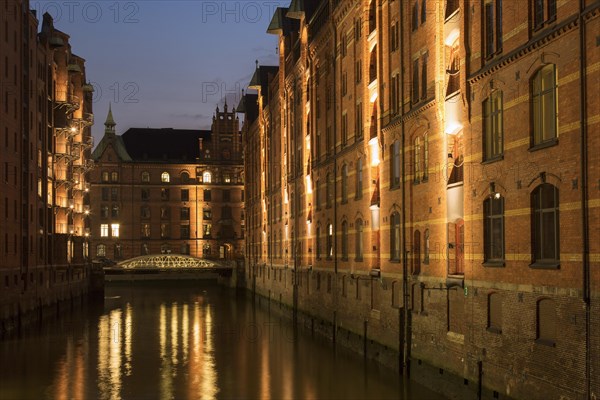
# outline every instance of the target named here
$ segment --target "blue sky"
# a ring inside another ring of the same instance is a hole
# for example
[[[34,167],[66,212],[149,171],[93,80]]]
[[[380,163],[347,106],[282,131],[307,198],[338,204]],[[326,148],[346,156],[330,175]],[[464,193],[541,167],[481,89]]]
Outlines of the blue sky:
[[[289,0],[255,1],[165,1],[161,0],[123,1],[108,0],[94,1],[66,1],[31,0],[30,7],[42,13],[48,11],[55,19],[55,26],[71,36],[72,51],[86,60],[86,77],[95,86],[94,103],[95,124],[92,131],[98,143],[103,133],[103,125],[110,101],[119,134],[131,127],[209,128],[216,105],[227,95],[230,108],[237,105],[240,90],[246,87],[254,70],[256,58],[263,65],[278,65],[277,37],[265,33],[276,6],[289,6]]]

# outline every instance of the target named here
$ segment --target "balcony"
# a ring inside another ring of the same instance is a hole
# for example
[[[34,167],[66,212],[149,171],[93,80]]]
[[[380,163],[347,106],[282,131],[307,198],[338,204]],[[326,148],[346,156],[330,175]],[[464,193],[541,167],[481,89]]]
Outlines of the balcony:
[[[80,109],[80,101],[79,97],[67,92],[63,91],[61,92],[57,92],[55,99],[54,109],[64,109],[66,114],[69,114],[76,110]]]

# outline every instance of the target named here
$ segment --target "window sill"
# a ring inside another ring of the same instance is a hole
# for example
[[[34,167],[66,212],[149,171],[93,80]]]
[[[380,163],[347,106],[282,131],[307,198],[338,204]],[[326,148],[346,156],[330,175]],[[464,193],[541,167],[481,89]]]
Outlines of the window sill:
[[[389,188],[390,191],[392,191],[396,190],[400,188],[400,185],[398,184],[393,184],[395,185],[391,185]]]
[[[537,344],[542,345],[550,347],[556,347],[556,345],[555,341],[547,339],[541,339],[539,338],[535,340],[536,345]]]
[[[482,263],[482,266],[486,267],[497,268],[505,267],[505,262],[503,261],[486,261]]]
[[[400,259],[390,259],[389,262],[394,263],[400,263]]]
[[[502,334],[502,330],[499,328],[493,327],[489,327],[485,329],[489,332],[495,334]]]
[[[560,269],[560,262],[556,261],[557,262],[534,262],[528,266],[531,268],[538,269],[547,269],[556,270]]]
[[[537,151],[543,149],[551,147],[558,145],[558,138],[554,138],[549,140],[548,140],[534,145],[529,148],[528,151],[531,152]]]
[[[503,152],[502,154],[486,159],[482,160],[481,164],[484,165],[491,164],[499,161],[503,161],[504,159],[504,157]]]

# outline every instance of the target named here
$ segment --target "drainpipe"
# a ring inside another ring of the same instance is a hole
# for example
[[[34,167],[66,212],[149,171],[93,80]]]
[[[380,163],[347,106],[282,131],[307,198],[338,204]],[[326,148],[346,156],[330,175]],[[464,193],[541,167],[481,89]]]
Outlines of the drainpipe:
[[[585,374],[587,398],[591,399],[591,342],[590,338],[591,324],[591,281],[589,259],[590,246],[589,243],[589,221],[588,198],[588,169],[587,136],[587,106],[586,102],[587,98],[586,55],[586,35],[584,21],[585,0],[580,0],[579,21],[579,40],[580,54],[579,58],[580,78],[580,119],[581,127],[580,148],[582,192],[581,196],[582,224],[583,237],[582,244],[583,268],[583,298],[585,303],[586,323],[586,351]]]
[[[408,377],[408,365],[410,357],[410,348],[408,338],[411,333],[408,321],[408,306],[409,302],[408,295],[408,267],[406,255],[406,186],[405,182],[406,168],[405,129],[405,121],[401,121],[401,133],[402,151],[401,155],[402,161],[401,173],[402,179],[401,193],[402,199],[401,232],[402,238],[402,257],[403,279],[403,308],[404,312],[403,325],[403,341],[402,345],[403,353],[402,366],[404,376]],[[400,50],[401,72],[404,81],[405,72],[404,53],[404,30],[401,30],[400,40],[401,52]],[[404,94],[405,86],[403,81],[401,84],[401,93],[400,100],[402,103],[402,116],[404,116]],[[400,3],[400,21],[404,21],[404,4]]]
[[[334,273],[337,278],[338,270],[337,243],[337,165],[337,158],[335,140],[337,129],[336,107],[338,106],[337,101],[337,48],[338,42],[337,34],[338,30],[333,20],[333,8],[330,11],[330,17],[332,20],[334,42],[333,61],[333,106],[334,110],[333,127],[334,140],[333,138],[334,154],[333,177],[334,186],[333,184],[334,194],[333,205],[334,209],[333,232],[334,266]]]

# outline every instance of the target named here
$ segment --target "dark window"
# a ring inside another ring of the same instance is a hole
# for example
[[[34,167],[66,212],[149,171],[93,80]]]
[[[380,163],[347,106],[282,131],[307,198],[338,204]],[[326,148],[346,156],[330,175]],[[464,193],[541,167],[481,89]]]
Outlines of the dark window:
[[[148,201],[150,198],[150,189],[141,189],[141,199],[144,201]]]
[[[413,71],[412,93],[412,97],[413,103],[417,103],[419,100],[419,67],[419,60],[417,59],[413,61]]]
[[[203,195],[204,201],[211,201],[211,190],[209,189],[204,189],[204,191]]]
[[[346,203],[348,200],[348,168],[345,164],[342,168],[342,183],[341,181],[342,187],[342,200],[341,198],[342,203]]]
[[[316,259],[321,259],[321,242],[320,244],[321,238],[321,230],[320,225],[318,228],[317,226],[315,241],[316,241],[315,246],[316,244]]]
[[[168,223],[162,223],[161,226],[161,238],[169,238],[170,236],[170,224]]]
[[[390,259],[393,261],[400,261],[400,215],[397,211],[391,214],[390,221]]]
[[[145,183],[149,183],[150,181],[150,176],[149,172],[142,172],[141,177],[142,182]]]
[[[102,200],[104,201],[108,201],[110,196],[110,192],[109,188],[102,188]]]
[[[426,3],[427,3],[426,0],[422,0],[421,11],[421,24],[425,23],[426,21],[426,17],[427,11],[426,6],[427,8]]]
[[[430,233],[429,229],[426,229],[424,233],[424,248],[423,263],[427,265],[430,261]]]
[[[150,207],[146,206],[141,206],[140,211],[141,218],[146,219],[150,218],[151,214],[150,213]]]
[[[190,237],[190,226],[188,225],[180,225],[180,238],[183,239],[189,239]]]
[[[165,206],[164,206],[160,208],[160,218],[164,220],[170,218],[170,208]]]
[[[326,207],[328,208],[332,207],[333,203],[334,191],[333,184],[334,186],[334,179],[332,174],[328,172],[327,176],[326,191]]]
[[[390,187],[391,189],[399,187],[400,183],[400,141],[395,141],[390,147],[391,154],[390,161]]]
[[[362,197],[363,179],[362,158],[357,160],[356,175],[356,189],[355,198],[357,199],[361,199]]]
[[[498,193],[484,200],[484,263],[504,263],[504,199]]]
[[[119,176],[118,172],[112,172],[111,175],[111,182],[118,182],[119,180]]]
[[[231,195],[230,190],[227,189],[222,191],[222,198],[223,202],[230,202],[231,200]]]
[[[348,260],[348,225],[347,221],[343,221],[342,224],[342,260]]]
[[[111,188],[111,201],[118,201],[118,188]]]
[[[533,0],[534,25],[534,29],[538,29],[542,27],[546,24],[555,20],[556,18],[556,10],[557,12],[556,0]]]
[[[494,91],[483,103],[483,127],[484,133],[483,137],[484,149],[484,160],[492,160],[502,156],[503,152],[503,95],[501,91]]]
[[[502,0],[492,0],[485,4],[485,53],[486,57],[490,57],[500,52],[502,48]]]
[[[101,208],[101,219],[107,219],[109,216],[109,207],[106,205],[102,205]]]
[[[556,80],[556,69],[554,64],[549,64],[540,69],[533,77],[531,86],[532,94],[532,122],[533,134],[532,141],[533,146],[555,141],[557,137],[557,106],[556,93],[557,89]]]
[[[103,183],[105,183],[109,182],[109,178],[110,176],[108,171],[104,171],[102,172],[102,176],[101,178]]]
[[[114,218],[119,218],[120,210],[118,205],[113,205],[111,211],[111,217]]]
[[[419,9],[418,0],[414,3],[412,11],[412,30],[413,32],[417,30],[419,22]]]
[[[355,230],[356,234],[355,241],[355,260],[358,261],[362,261],[363,257],[363,224],[362,219],[357,219],[355,225]]]
[[[203,212],[203,219],[206,220],[212,220],[212,213],[211,209],[204,209]]]
[[[188,207],[182,207],[180,210],[180,219],[184,221],[189,221],[190,219],[190,208]]]
[[[559,262],[559,193],[557,188],[550,184],[545,183],[538,186],[531,194],[532,208],[532,260],[534,264],[542,265],[547,264],[554,266]]]
[[[185,201],[185,202],[189,201],[189,189],[182,189],[181,192],[181,201]]]
[[[425,53],[422,58],[422,65],[421,86],[421,98],[423,99],[427,98],[427,92],[428,78],[427,71],[428,57],[428,53]]]

